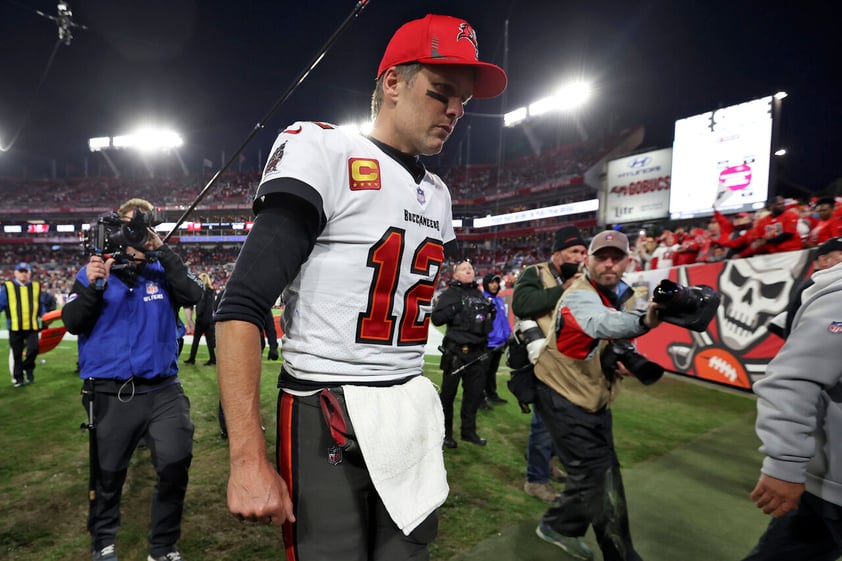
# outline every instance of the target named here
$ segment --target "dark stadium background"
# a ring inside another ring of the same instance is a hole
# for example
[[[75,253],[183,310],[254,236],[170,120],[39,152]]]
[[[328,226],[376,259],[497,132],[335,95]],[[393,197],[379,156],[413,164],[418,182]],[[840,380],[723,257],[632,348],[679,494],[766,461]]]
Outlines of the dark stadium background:
[[[463,16],[477,28],[482,58],[504,64],[504,21],[509,20],[508,70],[511,84],[503,99],[473,102],[437,165],[490,161],[496,157],[500,118],[487,117],[534,100],[560,80],[581,75],[593,81],[598,91],[593,103],[579,115],[591,135],[638,125],[646,127],[644,146],[670,147],[674,119],[786,90],[790,94],[783,106],[780,142],[789,150],[779,174],[783,184],[818,191],[840,177],[840,100],[835,85],[835,25],[826,10],[828,3],[734,2],[719,0],[573,2],[557,0],[410,1],[372,0],[318,67],[246,150],[245,168],[256,167],[259,150],[265,154],[277,129],[293,119],[314,119],[337,122],[365,117],[377,62],[391,32],[404,21],[431,11]],[[230,155],[353,7],[351,0],[321,2],[184,0],[75,0],[70,2],[76,22],[89,28],[74,30],[72,44],[60,47],[37,97],[35,92],[57,38],[56,25],[34,11],[56,14],[56,2],[43,0],[0,0],[0,142],[4,143],[30,114],[13,150],[0,154],[0,176],[50,175],[54,160],[58,175],[82,172],[88,137],[116,135],[142,118],[153,118],[183,133],[186,164],[196,168],[205,156],[218,166],[222,151]],[[562,119],[552,127],[553,140],[575,139],[575,129]],[[513,151],[524,144],[523,132],[506,130],[505,145]]]

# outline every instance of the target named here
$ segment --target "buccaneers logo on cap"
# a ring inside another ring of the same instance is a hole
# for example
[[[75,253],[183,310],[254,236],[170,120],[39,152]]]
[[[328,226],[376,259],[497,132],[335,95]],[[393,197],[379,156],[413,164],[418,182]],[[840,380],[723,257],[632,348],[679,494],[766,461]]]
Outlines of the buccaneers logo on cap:
[[[467,23],[461,23],[459,27],[459,31],[456,39],[457,43],[460,39],[465,39],[469,41],[474,47],[475,51],[475,57],[478,61],[479,58],[478,53],[478,44],[475,29]]]

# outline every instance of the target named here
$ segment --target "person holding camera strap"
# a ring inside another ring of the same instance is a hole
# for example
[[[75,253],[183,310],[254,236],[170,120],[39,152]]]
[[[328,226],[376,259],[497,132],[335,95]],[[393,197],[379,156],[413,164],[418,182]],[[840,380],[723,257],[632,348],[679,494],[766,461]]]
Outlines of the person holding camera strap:
[[[190,419],[189,403],[178,379],[176,309],[196,304],[202,296],[202,285],[188,270],[180,258],[155,234],[148,213],[154,210],[151,204],[143,199],[130,199],[119,208],[117,220],[100,220],[95,246],[107,255],[92,255],[87,265],[79,271],[61,317],[68,331],[78,336],[80,376],[83,381],[82,401],[88,415],[91,471],[88,523],[93,561],[117,561],[115,541],[120,524],[120,499],[130,460],[141,438],[147,443],[158,478],[152,500],[148,561],[182,561],[177,545],[192,453],[193,424]]]
[[[461,260],[455,267],[451,284],[440,296],[431,314],[431,320],[435,326],[448,325],[444,338],[441,365],[443,375],[440,396],[444,413],[445,434],[443,444],[447,448],[457,448],[457,443],[453,437],[453,406],[460,379],[464,388],[460,415],[462,440],[484,447],[488,441],[477,434],[476,423],[477,410],[482,400],[489,354],[487,350],[488,338],[496,313],[496,306],[486,298],[476,283],[473,265],[469,260]]]
[[[525,338],[529,361],[520,367],[532,369],[545,336],[553,332],[554,307],[566,288],[580,275],[579,268],[587,251],[586,243],[577,227],[568,224],[556,231],[553,238],[551,257],[549,261],[528,267],[521,273],[514,287],[511,309],[518,319],[517,326],[521,330],[521,335],[534,334]],[[551,505],[558,494],[550,482],[551,477],[557,481],[563,481],[566,476],[562,471],[552,465],[553,448],[552,439],[537,411],[533,407],[526,453],[527,465],[524,492]],[[532,320],[533,325],[536,321],[538,330],[527,328],[531,324],[525,320]],[[534,374],[530,372],[528,376],[534,378]],[[516,369],[518,365],[509,364]]]
[[[635,338],[662,323],[656,312],[663,306],[650,301],[645,314],[631,311],[633,290],[621,280],[629,259],[629,239],[621,232],[609,230],[597,234],[591,242],[585,261],[585,274],[573,282],[560,299],[554,317],[556,327],[535,364],[537,409],[548,429],[568,475],[565,489],[543,516],[535,532],[544,540],[558,546],[577,559],[593,560],[593,551],[579,539],[592,524],[605,561],[635,561],[641,559],[633,548],[620,468],[614,447],[610,405],[617,395],[623,377],[633,375],[621,361],[616,362],[616,374],[609,376],[602,371],[601,356],[609,340]]]

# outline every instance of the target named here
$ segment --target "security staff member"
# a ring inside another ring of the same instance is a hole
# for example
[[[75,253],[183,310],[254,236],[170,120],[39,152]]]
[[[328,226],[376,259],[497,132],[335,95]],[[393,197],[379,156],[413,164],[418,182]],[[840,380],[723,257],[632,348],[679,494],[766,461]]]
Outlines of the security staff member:
[[[463,396],[461,408],[461,440],[485,447],[487,441],[476,433],[476,413],[483,396],[486,369],[488,336],[497,310],[484,296],[478,288],[472,263],[468,260],[463,260],[456,265],[450,287],[442,293],[431,315],[432,324],[439,326],[446,324],[447,328],[444,339],[441,365],[443,378],[440,396],[444,412],[445,434],[443,445],[448,448],[456,448],[457,444],[453,437],[453,405],[460,379],[463,386]]]
[[[27,262],[19,262],[14,272],[14,279],[6,281],[0,285],[0,308],[6,315],[10,346],[13,357],[12,383],[14,387],[22,387],[25,382],[34,383],[34,373],[39,347],[40,320],[44,313],[50,309],[51,298],[39,282],[31,280],[31,268]]]

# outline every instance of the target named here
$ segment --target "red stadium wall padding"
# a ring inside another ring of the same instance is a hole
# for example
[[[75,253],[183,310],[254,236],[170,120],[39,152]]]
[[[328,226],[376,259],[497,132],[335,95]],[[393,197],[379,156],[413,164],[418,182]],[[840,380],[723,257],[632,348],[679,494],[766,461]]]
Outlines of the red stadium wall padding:
[[[767,365],[783,344],[783,340],[768,331],[767,326],[773,317],[786,309],[790,296],[800,283],[812,273],[812,263],[809,258],[809,249],[712,263],[628,273],[623,278],[635,290],[636,308],[645,309],[654,288],[665,277],[685,286],[706,285],[713,287],[722,297],[717,313],[703,333],[697,333],[678,326],[664,323],[653,331],[636,339],[637,351],[666,369],[685,376],[749,391],[753,383],[765,375]],[[514,320],[511,310],[511,288],[499,292],[508,305],[510,322]]]

